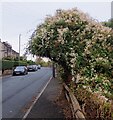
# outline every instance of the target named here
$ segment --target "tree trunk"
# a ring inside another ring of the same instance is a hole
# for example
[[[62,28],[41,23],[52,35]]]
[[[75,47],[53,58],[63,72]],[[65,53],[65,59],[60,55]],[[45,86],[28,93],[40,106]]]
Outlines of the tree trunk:
[[[64,70],[66,77],[65,83],[68,85],[70,84],[72,80],[72,76],[70,72],[68,70]]]
[[[70,73],[67,78],[67,83],[69,84],[72,80],[72,75]]]

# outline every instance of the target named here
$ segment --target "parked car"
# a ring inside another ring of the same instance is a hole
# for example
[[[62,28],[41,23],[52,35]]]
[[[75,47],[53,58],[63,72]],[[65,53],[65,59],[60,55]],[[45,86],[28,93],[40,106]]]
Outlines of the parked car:
[[[37,65],[32,65],[36,71],[38,70]]]
[[[27,68],[29,72],[32,71],[36,71],[37,69],[37,67],[33,65],[29,65],[28,67],[27,65]]]
[[[37,65],[37,68],[40,69],[41,69],[41,65]]]
[[[24,75],[28,74],[28,71],[26,66],[17,66],[13,71],[12,75],[14,76],[15,75],[22,75],[20,74]]]

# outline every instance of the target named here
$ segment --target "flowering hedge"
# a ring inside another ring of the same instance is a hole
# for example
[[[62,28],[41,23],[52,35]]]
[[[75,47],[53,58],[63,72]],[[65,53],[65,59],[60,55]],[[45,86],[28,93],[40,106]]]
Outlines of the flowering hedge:
[[[112,29],[109,28],[104,26],[79,10],[75,9],[70,9],[72,10],[57,10],[56,14],[53,16],[48,16],[43,24],[39,25],[33,34],[30,41],[29,42],[29,46],[28,48],[30,52],[36,55],[47,57],[59,64],[62,68],[63,74],[63,78],[65,78],[66,82],[74,81],[74,83],[76,83],[78,87],[81,87],[93,92],[99,93],[103,95],[109,99],[112,99],[113,89],[113,33]]]

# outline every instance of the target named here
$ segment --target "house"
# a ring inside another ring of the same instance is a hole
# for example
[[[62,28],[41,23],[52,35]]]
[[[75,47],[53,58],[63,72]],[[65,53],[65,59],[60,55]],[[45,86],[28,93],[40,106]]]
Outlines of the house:
[[[2,47],[3,51],[2,49],[3,53],[3,58],[6,57],[11,57],[12,55],[12,46],[7,42],[2,42]]]
[[[12,49],[12,47],[7,41],[5,42],[1,42],[1,39],[0,41],[0,59],[8,57],[15,58],[19,57],[19,53]]]
[[[0,38],[0,60],[1,60],[3,55],[2,54],[2,43]]]
[[[19,57],[19,53],[12,49],[12,56],[11,54],[12,58],[18,58]]]

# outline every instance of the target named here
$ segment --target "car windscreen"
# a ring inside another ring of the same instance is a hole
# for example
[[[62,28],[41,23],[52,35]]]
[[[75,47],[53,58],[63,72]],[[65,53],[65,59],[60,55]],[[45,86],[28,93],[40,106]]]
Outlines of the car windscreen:
[[[27,66],[28,68],[32,68],[34,66]]]
[[[15,68],[15,71],[23,71],[24,69],[24,67],[19,67]]]

